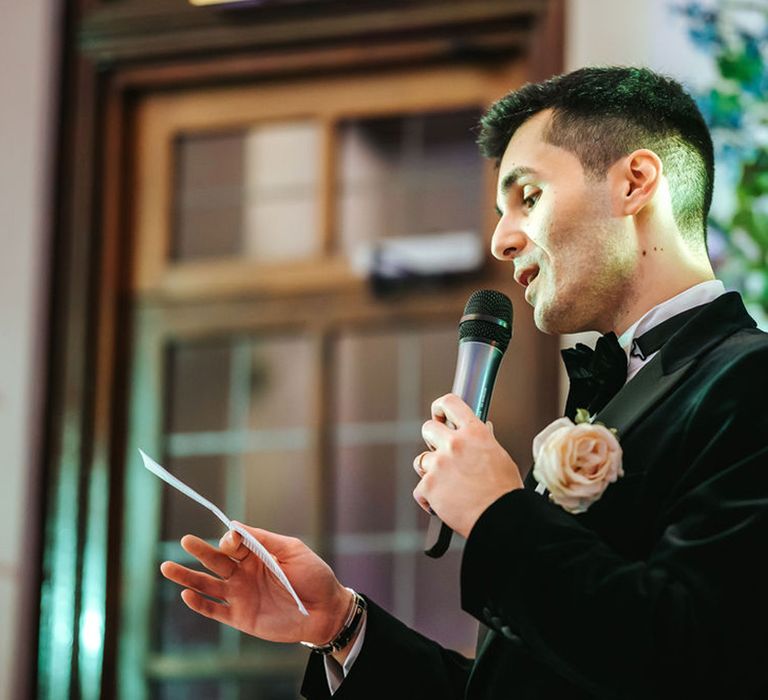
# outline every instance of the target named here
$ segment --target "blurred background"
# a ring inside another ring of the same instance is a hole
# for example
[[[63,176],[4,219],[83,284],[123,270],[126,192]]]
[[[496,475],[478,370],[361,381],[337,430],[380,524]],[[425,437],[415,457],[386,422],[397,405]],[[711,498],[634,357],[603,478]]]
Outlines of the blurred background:
[[[764,329],[768,304],[768,135],[765,2],[562,0],[266,0],[223,3],[179,0],[3,0],[0,33],[0,231],[0,440],[4,450],[0,502],[0,697],[253,700],[296,699],[307,655],[301,648],[264,643],[191,613],[157,570],[163,559],[187,560],[177,541],[188,531],[216,542],[224,531],[213,516],[142,470],[139,446],[237,520],[302,538],[328,560],[344,583],[371,596],[411,626],[447,645],[473,655],[477,627],[459,606],[460,537],[440,561],[423,556],[425,518],[410,496],[416,480],[411,465],[432,400],[450,389],[455,367],[457,322],[469,293],[478,288],[499,288],[513,299],[516,326],[490,409],[497,436],[523,468],[529,468],[531,438],[562,410],[565,388],[557,351],[577,338],[540,335],[507,267],[490,259],[495,171],[475,150],[476,119],[491,102],[519,85],[587,64],[641,64],[674,75],[695,94],[714,131],[719,167],[709,238],[711,256],[727,286],[741,291]]]

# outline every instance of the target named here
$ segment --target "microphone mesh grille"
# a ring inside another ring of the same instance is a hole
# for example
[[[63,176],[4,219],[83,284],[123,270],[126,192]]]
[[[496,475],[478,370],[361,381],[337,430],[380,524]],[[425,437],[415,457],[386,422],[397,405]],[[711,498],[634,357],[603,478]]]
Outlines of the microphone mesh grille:
[[[499,319],[507,323],[508,327],[504,327],[491,321],[477,320],[467,320],[459,324],[459,339],[474,338],[497,343],[503,353],[507,348],[512,334],[512,319],[513,313],[511,301],[506,295],[495,290],[478,290],[470,296],[465,306],[464,315],[479,314]]]

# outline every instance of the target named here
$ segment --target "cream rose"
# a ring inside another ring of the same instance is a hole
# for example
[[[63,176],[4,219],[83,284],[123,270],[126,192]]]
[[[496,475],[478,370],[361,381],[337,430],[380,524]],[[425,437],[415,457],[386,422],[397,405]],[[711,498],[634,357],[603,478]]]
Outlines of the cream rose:
[[[575,514],[585,512],[589,506],[600,498],[608,485],[623,476],[621,447],[613,432],[601,424],[582,422],[575,424],[568,418],[560,418],[541,431],[533,441],[534,478],[550,492],[550,498],[566,510]],[[583,419],[580,415],[577,421]]]

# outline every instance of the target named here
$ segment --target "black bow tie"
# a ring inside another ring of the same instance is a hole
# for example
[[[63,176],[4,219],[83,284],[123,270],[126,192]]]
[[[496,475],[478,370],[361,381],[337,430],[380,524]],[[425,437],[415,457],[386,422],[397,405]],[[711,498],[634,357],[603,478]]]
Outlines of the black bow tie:
[[[594,350],[581,343],[572,348],[562,350],[561,354],[570,380],[570,386],[564,414],[573,421],[577,408],[586,408],[592,415],[601,410],[625,384],[627,375],[627,356],[614,333],[610,332],[598,339]],[[680,329],[701,307],[694,307],[668,319],[633,340],[630,354],[644,359],[660,349],[666,341]]]
[[[577,343],[575,347],[562,350],[561,353],[570,382],[570,386],[565,409],[565,416],[574,421],[577,408],[585,408],[592,414],[600,410],[616,394],[626,381],[627,371],[627,357],[615,334],[611,332],[598,339],[594,350],[581,343]]]

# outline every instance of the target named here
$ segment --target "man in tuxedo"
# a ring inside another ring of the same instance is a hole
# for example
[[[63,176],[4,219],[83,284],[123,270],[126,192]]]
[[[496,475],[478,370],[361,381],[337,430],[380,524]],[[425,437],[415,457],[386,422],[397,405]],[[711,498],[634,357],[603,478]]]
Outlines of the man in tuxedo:
[[[462,607],[488,628],[473,662],[428,640],[339,583],[330,569],[300,541],[259,530],[252,531],[278,559],[311,614],[305,618],[232,532],[216,548],[188,535],[181,541],[216,577],[166,562],[162,573],[186,587],[182,597],[193,610],[269,640],[336,645],[312,652],[301,692],[307,698],[533,699],[546,698],[768,698],[768,575],[762,561],[768,530],[768,338],[756,328],[737,293],[727,293],[714,277],[706,252],[706,221],[713,185],[712,143],[698,108],[678,83],[641,68],[587,68],[512,92],[491,107],[482,120],[481,150],[499,164],[497,199],[499,222],[492,239],[493,255],[513,264],[515,280],[524,286],[538,328],[546,333],[602,332],[594,353],[582,345],[563,353],[572,382],[565,414],[573,418],[580,407],[617,434],[623,454],[623,473],[585,512],[574,514],[535,490],[531,475],[524,486],[518,465],[463,401],[451,394],[436,400],[422,433],[429,448],[413,462],[420,478],[413,497],[467,539],[461,569]]]

